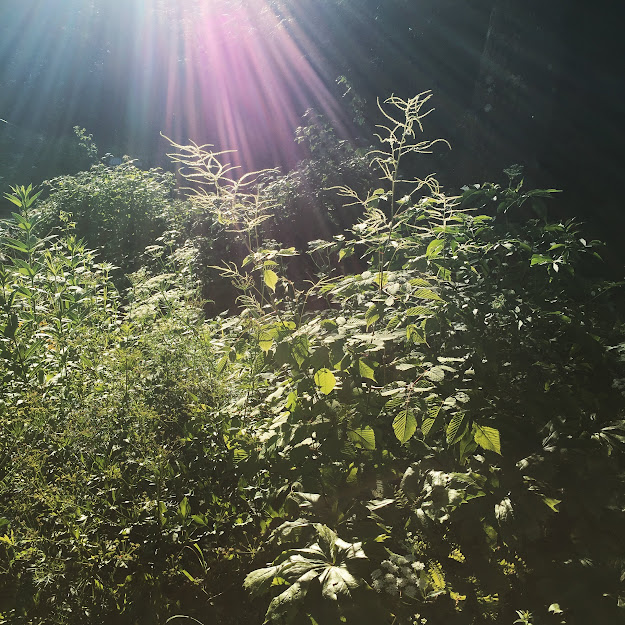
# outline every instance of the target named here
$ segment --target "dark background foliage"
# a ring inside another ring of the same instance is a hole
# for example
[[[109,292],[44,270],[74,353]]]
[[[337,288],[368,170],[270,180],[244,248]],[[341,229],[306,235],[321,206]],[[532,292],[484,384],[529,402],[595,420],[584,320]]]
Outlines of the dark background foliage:
[[[450,139],[454,152],[440,155],[436,168],[443,183],[453,186],[485,179],[504,164],[523,163],[532,182],[566,189],[558,202],[561,212],[583,217],[603,238],[615,239],[623,224],[619,195],[624,95],[622,76],[625,43],[619,32],[624,7],[608,0],[593,3],[565,0],[385,0],[304,0],[293,5],[272,0],[263,14],[258,4],[229,0],[218,3],[191,2],[179,3],[69,0],[60,4],[34,0],[4,0],[0,9],[0,116],[10,124],[0,124],[4,165],[14,165],[13,182],[28,182],[67,172],[63,150],[40,147],[70,134],[76,123],[88,129],[103,152],[145,158],[152,165],[165,165],[159,130],[179,140],[217,143],[219,148],[239,147],[245,168],[277,165],[290,170],[307,151],[290,140],[302,114],[311,106],[329,117],[342,138],[354,138],[375,122],[375,96],[393,92],[405,96],[430,88],[437,94],[436,111],[430,122],[431,133]],[[254,56],[247,53],[260,41],[274,38],[280,28],[296,41],[309,73],[293,71],[274,76],[253,65]],[[182,43],[192,24],[207,18],[220,38],[195,36],[192,52]],[[225,133],[226,110],[238,124],[238,136]],[[254,8],[242,28],[236,22],[245,4]],[[242,67],[227,64],[243,51]],[[356,103],[357,114],[345,113],[345,103]],[[238,81],[245,81],[246,97],[240,97]],[[266,101],[270,90],[275,90],[279,102]],[[347,77],[347,84],[335,84],[338,76]],[[206,18],[207,7],[218,7]]]

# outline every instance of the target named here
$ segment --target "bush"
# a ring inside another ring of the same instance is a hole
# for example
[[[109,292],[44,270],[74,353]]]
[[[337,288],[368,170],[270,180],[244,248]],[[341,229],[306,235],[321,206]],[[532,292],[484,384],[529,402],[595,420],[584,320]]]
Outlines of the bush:
[[[120,166],[113,167],[100,163],[92,166],[90,170],[69,176],[62,176],[48,181],[49,196],[38,206],[38,214],[43,230],[58,226],[63,215],[68,215],[75,223],[76,236],[84,239],[90,248],[99,250],[102,260],[113,264],[126,274],[138,269],[144,249],[162,235],[169,225],[179,207],[173,199],[174,175],[154,169],[145,171],[136,167],[131,159],[125,159]]]

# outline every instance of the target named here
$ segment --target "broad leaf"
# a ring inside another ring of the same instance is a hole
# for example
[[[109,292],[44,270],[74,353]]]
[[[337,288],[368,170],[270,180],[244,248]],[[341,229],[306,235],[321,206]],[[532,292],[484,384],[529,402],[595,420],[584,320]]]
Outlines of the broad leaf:
[[[377,306],[373,303],[366,311],[365,317],[367,328],[371,325],[375,323],[380,317],[380,315]]]
[[[275,288],[277,284],[278,280],[278,276],[273,270],[269,269],[264,269],[263,276],[264,282],[271,291],[275,292]]]
[[[489,450],[501,455],[500,438],[499,430],[491,427],[475,425],[474,430],[474,438],[476,443],[485,450]]]
[[[466,414],[467,413],[459,412],[454,414],[447,427],[446,436],[448,445],[452,445],[462,438],[467,429],[469,420]]]
[[[244,582],[244,588],[254,597],[256,597],[266,593],[272,584],[275,577],[279,573],[280,566],[272,566],[255,570],[247,575]]]
[[[359,362],[359,373],[361,377],[375,381],[374,371],[364,360],[360,359]]]
[[[309,341],[307,337],[303,335],[295,337],[293,341],[291,347],[291,352],[299,367],[301,367],[304,362],[310,353],[309,346]]]
[[[399,412],[394,419],[392,424],[395,435],[402,444],[408,441],[414,434],[417,428],[417,423],[413,413],[411,410],[407,409]]]
[[[328,368],[323,368],[315,373],[314,378],[315,383],[323,394],[329,394],[334,388],[336,384],[336,379],[334,375]]]
[[[363,428],[358,428],[348,431],[348,436],[350,440],[358,446],[360,446],[367,450],[375,450],[375,432],[370,426]]]

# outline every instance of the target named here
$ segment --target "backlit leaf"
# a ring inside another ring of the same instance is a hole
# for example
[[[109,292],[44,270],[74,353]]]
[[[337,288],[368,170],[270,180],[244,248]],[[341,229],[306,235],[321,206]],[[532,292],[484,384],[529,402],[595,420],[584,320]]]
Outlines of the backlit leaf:
[[[468,418],[465,413],[459,412],[454,414],[450,422],[447,427],[446,436],[448,445],[452,445],[462,438],[468,426]]]
[[[328,368],[323,368],[315,373],[314,378],[315,383],[323,394],[329,394],[334,388],[336,384],[336,379],[334,375]]]
[[[474,438],[475,442],[483,449],[493,451],[501,456],[500,437],[499,430],[491,427],[475,425]]]
[[[269,269],[265,269],[263,273],[263,277],[264,281],[268,288],[275,292],[275,288],[277,284],[278,280],[278,276],[273,270]]]
[[[374,370],[363,360],[359,360],[359,372],[361,377],[375,381]]]
[[[364,428],[358,428],[348,431],[348,436],[351,441],[357,445],[369,450],[375,450],[375,431],[370,427],[368,426]]]
[[[399,412],[394,419],[392,424],[395,435],[401,443],[407,442],[414,434],[417,428],[417,423],[413,413],[411,410],[407,409]]]

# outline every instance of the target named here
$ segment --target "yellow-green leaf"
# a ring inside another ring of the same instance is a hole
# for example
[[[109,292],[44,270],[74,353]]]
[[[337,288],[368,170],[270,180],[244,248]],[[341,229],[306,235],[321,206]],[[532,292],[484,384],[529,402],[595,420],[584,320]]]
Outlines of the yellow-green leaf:
[[[417,426],[416,420],[412,411],[410,410],[402,410],[395,417],[392,424],[395,435],[401,443],[407,442],[415,433]]]
[[[443,250],[445,242],[439,239],[434,239],[428,246],[426,252],[426,258],[435,258],[439,256]]]
[[[468,426],[468,418],[465,413],[459,412],[454,415],[447,427],[446,436],[448,445],[452,445],[462,438]]]
[[[314,378],[315,383],[323,394],[329,394],[334,388],[336,384],[336,379],[334,375],[330,370],[326,368],[322,368],[315,373]]]
[[[425,288],[420,288],[413,294],[417,297],[424,299],[434,300],[438,301],[442,301],[442,298],[436,293],[433,290]]]
[[[361,377],[369,379],[375,381],[374,371],[364,360],[359,360],[359,372]]]
[[[273,334],[267,331],[260,331],[258,338],[259,346],[264,352],[268,352],[271,348],[273,344],[274,339],[273,338]]]
[[[357,445],[367,450],[375,450],[375,431],[369,426],[363,428],[358,428],[348,431],[348,436],[351,441]]]
[[[263,277],[264,281],[268,288],[275,292],[275,288],[277,284],[278,280],[278,276],[273,270],[269,269],[265,269],[263,273]]]
[[[380,316],[377,306],[375,304],[371,304],[367,310],[365,315],[366,325],[367,323],[367,328],[378,320]]]
[[[474,435],[474,439],[477,444],[485,450],[489,450],[501,455],[500,438],[499,430],[491,427],[475,425]]]

